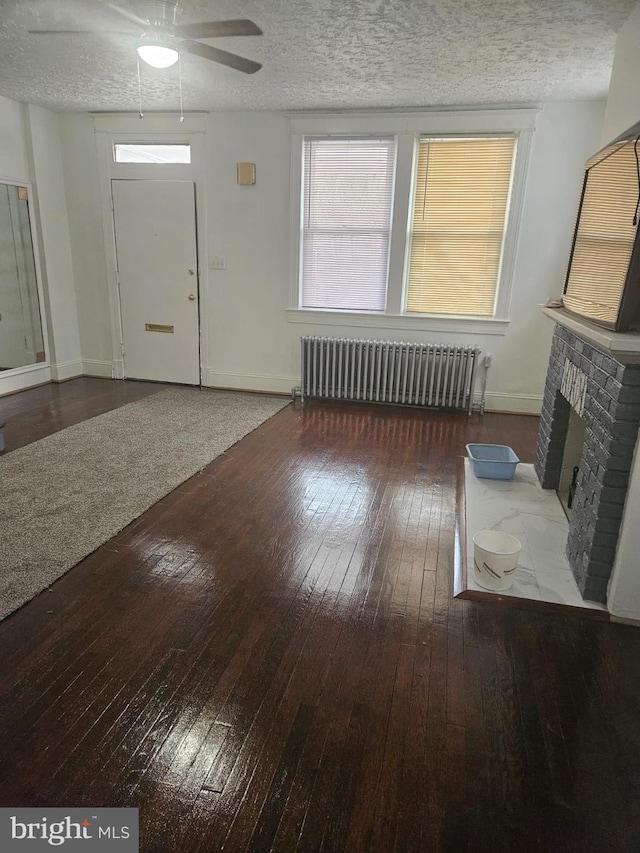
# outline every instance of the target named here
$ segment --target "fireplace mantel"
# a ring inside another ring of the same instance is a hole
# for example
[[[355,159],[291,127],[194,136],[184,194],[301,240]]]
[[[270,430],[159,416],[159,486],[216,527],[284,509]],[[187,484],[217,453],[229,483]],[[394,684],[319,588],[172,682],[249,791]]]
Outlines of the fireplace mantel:
[[[556,323],[568,329],[607,353],[623,364],[640,364],[640,332],[613,332],[572,314],[568,312],[563,308],[549,308],[542,306],[542,312]]]

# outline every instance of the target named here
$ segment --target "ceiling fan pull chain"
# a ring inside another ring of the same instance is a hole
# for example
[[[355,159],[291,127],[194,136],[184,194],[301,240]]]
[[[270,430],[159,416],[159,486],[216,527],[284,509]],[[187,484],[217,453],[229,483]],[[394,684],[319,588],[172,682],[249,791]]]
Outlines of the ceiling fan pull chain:
[[[179,119],[180,123],[184,123],[183,104],[182,78],[181,56],[179,52],[178,59],[179,85],[180,111],[180,117]]]
[[[142,120],[143,116],[142,105],[141,84],[140,61],[139,57],[136,53],[137,69],[138,95],[139,97],[139,116]]]

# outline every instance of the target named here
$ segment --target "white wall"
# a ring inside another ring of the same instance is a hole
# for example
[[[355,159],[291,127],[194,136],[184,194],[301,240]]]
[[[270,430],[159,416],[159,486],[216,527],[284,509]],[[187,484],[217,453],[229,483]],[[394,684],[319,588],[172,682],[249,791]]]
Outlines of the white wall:
[[[209,115],[206,135],[208,256],[225,256],[226,270],[208,269],[201,283],[208,291],[206,322],[209,344],[203,360],[205,385],[286,392],[299,382],[299,336],[305,334],[476,344],[494,357],[488,384],[488,409],[539,412],[553,326],[540,313],[538,304],[561,292],[575,219],[584,161],[598,148],[604,102],[547,103],[538,116],[524,201],[508,332],[504,336],[378,328],[302,324],[288,321],[290,246],[290,145],[288,115],[280,112],[222,113]],[[64,115],[61,123],[83,359],[110,359],[105,264],[100,217],[95,143],[89,116]],[[256,162],[257,182],[253,187],[236,184],[236,162]]]
[[[289,279],[290,144],[288,118],[283,113],[231,113],[210,115],[207,131],[207,158],[210,163],[207,202],[209,238],[208,255],[220,255],[226,258],[226,270],[210,270],[208,275],[210,291],[210,349],[205,362],[205,381],[212,385],[288,392],[296,384],[297,348],[290,343],[298,330],[289,326],[286,319]],[[236,182],[236,162],[256,163],[257,178],[255,186],[239,186]]]
[[[598,148],[603,102],[548,103],[538,116],[523,210],[508,333],[502,336],[358,327],[303,325],[286,321],[289,278],[290,159],[287,119],[282,114],[238,113],[211,116],[207,141],[212,165],[209,180],[208,209],[210,242],[209,253],[226,256],[227,270],[209,272],[213,308],[207,380],[211,385],[286,391],[299,382],[299,335],[306,334],[443,342],[477,343],[494,357],[488,384],[488,408],[518,411],[539,411],[553,325],[542,317],[537,304],[561,293],[574,224],[584,161]],[[244,159],[257,163],[256,187],[239,187],[235,182],[235,162]]]
[[[111,346],[105,251],[98,179],[98,168],[93,119],[89,114],[66,114],[60,116],[60,130],[65,181],[68,200],[68,215],[81,349],[85,373],[111,376],[112,347]],[[100,367],[108,364],[106,374]]]
[[[640,5],[638,5],[631,14],[619,32],[617,38],[609,92],[607,100],[601,138],[601,148],[640,119]]]
[[[21,180],[28,181],[30,177],[27,164],[27,150],[21,104],[0,96],[0,179],[19,181]]]
[[[29,144],[29,159],[33,177],[42,256],[41,264],[50,337],[50,354],[53,378],[58,381],[82,374],[80,339],[77,316],[66,199],[57,115],[40,107],[27,104],[25,108],[27,133]]]

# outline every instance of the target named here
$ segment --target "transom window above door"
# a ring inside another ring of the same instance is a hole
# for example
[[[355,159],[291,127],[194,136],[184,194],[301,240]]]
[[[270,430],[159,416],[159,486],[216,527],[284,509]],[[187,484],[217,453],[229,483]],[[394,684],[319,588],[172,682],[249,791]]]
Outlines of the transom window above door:
[[[118,163],[153,164],[191,164],[191,147],[189,143],[171,143],[167,144],[157,143],[114,143],[114,160]]]

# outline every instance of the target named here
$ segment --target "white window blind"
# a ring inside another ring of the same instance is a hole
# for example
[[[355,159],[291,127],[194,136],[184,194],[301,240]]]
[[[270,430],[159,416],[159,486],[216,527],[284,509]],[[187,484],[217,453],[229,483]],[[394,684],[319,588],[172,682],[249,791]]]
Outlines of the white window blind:
[[[395,159],[395,140],[391,138],[370,139],[305,138],[304,144],[302,216],[302,264],[301,307],[340,310],[385,311],[386,298]]]
[[[504,137],[420,139],[410,245],[410,262],[407,285],[407,310],[411,312],[482,316],[493,316],[504,240],[516,142],[513,136]]]

